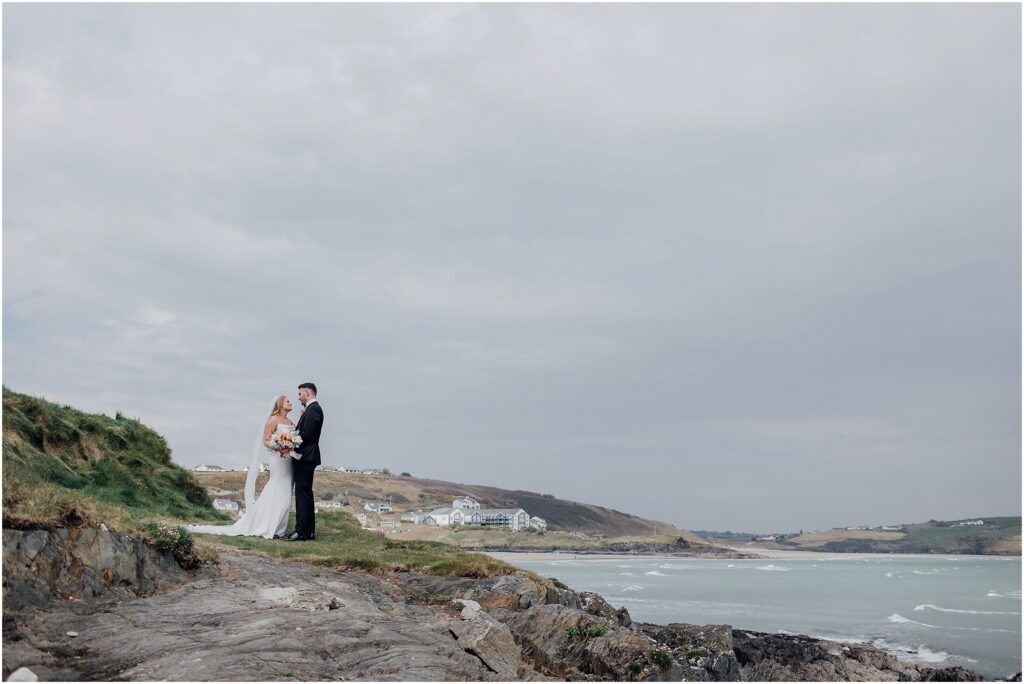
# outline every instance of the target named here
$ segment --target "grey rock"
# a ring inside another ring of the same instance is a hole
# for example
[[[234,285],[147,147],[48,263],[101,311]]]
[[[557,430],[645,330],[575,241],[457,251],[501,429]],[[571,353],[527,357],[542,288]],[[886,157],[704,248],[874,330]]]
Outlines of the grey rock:
[[[458,636],[458,643],[468,652],[476,656],[491,670],[505,680],[515,678],[521,658],[520,648],[516,643],[508,627],[481,611],[468,623]]]
[[[31,669],[24,667],[20,667],[12,673],[6,680],[12,682],[32,682],[39,681],[38,677]]]
[[[618,609],[613,608],[605,599],[598,594],[593,592],[578,592],[580,603],[579,607],[589,614],[604,618],[625,627],[633,627],[633,622],[628,612],[625,607]]]
[[[980,674],[958,667],[944,668],[933,668],[899,659],[893,655],[866,644],[845,645],[802,635],[772,634],[742,630],[733,630],[734,649],[743,681],[982,681]]]
[[[49,531],[24,531],[3,529],[3,579],[6,611],[46,606],[56,598],[63,600],[80,600],[91,603],[112,598],[132,598],[177,586],[191,576],[171,557],[159,554],[137,538],[101,530],[72,528]]]
[[[639,630],[667,648],[687,670],[687,679],[703,681],[740,681],[740,669],[733,647],[732,627],[728,625],[697,625],[674,623],[664,626],[640,623],[636,626]]]
[[[101,605],[82,601],[79,612],[68,612],[68,604],[22,612],[17,625],[20,648],[13,652],[7,648],[8,631],[5,627],[4,669],[25,666],[54,674],[51,679],[80,680],[265,681],[279,679],[315,680],[440,681],[492,680],[501,678],[479,657],[466,651],[446,630],[452,618],[433,608],[405,604],[395,586],[386,580],[355,572],[341,572],[294,562],[222,551],[217,575],[202,576],[166,592],[117,603],[109,601]],[[80,632],[72,648],[65,647],[67,630]],[[497,642],[497,632],[473,643]],[[505,667],[495,651],[493,663]]]
[[[463,606],[460,613],[461,617],[465,620],[470,620],[477,616],[481,609],[480,603],[469,599],[460,599],[456,602]]]
[[[505,620],[524,655],[542,673],[566,679],[633,680],[678,681],[683,678],[682,666],[672,658],[668,668],[662,668],[652,661],[651,655],[660,645],[649,637],[605,619],[560,604],[536,605],[518,613],[492,611],[493,616]]]

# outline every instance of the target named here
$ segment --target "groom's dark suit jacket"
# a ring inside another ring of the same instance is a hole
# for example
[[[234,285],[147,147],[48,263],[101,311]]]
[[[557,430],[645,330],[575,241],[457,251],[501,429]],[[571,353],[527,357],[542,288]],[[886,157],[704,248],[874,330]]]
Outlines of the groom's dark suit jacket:
[[[300,462],[321,465],[321,459],[319,443],[324,417],[323,411],[317,401],[307,407],[296,425],[296,429],[302,439],[302,443],[296,450],[301,456]]]

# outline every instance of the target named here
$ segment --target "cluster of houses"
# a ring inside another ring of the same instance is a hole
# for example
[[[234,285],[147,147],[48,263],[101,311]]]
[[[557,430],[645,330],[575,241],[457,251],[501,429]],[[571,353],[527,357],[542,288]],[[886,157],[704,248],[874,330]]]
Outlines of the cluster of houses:
[[[383,474],[383,469],[371,468],[348,468],[339,466],[321,465],[318,469],[319,472],[332,472],[349,473],[371,475],[378,475]],[[234,472],[248,472],[249,467],[247,466],[240,468],[226,468],[219,466],[202,464],[192,468],[192,472],[213,472],[217,473]],[[260,472],[269,472],[269,464],[263,463],[259,466]]]
[[[421,510],[405,513],[401,517],[401,521],[434,526],[448,526],[471,525],[489,527],[501,527],[516,531],[531,529],[543,531],[547,528],[546,520],[537,516],[532,516],[521,508],[492,509],[481,507],[480,503],[471,497],[455,498],[450,506],[427,511]]]
[[[434,526],[459,526],[466,525],[505,528],[514,532],[525,530],[547,531],[546,520],[538,516],[532,516],[522,508],[483,508],[480,503],[470,496],[453,499],[451,506],[427,510],[420,510],[404,513],[400,516],[400,520],[381,518],[381,514],[393,513],[391,502],[369,502],[364,504],[364,512],[353,515],[364,528],[371,523],[382,529],[398,528],[401,522]],[[244,507],[235,499],[216,497],[212,501],[214,509],[240,515]],[[330,510],[343,509],[346,505],[338,501],[323,500],[315,502],[315,510]],[[192,469],[197,472],[231,472],[218,466],[201,465]],[[374,521],[366,513],[376,514]],[[266,472],[265,463],[260,470]]]

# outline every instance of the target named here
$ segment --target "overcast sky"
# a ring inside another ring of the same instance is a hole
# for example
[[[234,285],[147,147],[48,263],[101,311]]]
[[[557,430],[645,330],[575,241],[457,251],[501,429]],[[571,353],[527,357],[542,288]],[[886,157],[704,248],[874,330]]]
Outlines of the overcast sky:
[[[13,5],[3,7],[3,381],[9,388],[90,410],[138,416],[168,438],[176,463],[242,466],[274,396],[314,380],[327,416],[322,445],[326,464],[386,467],[428,477],[546,492],[701,529],[776,531],[1021,513],[1021,7],[1002,5]]]

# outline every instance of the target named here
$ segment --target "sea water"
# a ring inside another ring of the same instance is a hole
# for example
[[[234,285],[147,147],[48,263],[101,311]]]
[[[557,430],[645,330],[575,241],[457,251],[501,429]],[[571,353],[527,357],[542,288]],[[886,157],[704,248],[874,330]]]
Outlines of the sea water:
[[[1021,559],[985,556],[853,556],[817,554],[811,557],[754,560],[639,557],[589,560],[585,555],[559,554],[549,560],[511,561],[516,565],[548,577],[555,577],[575,589],[598,592],[614,607],[626,607],[634,620],[654,623],[729,624],[736,628],[766,632],[803,634],[834,640],[871,643],[900,657],[936,667],[963,666],[990,678],[1003,678],[1021,671]]]

